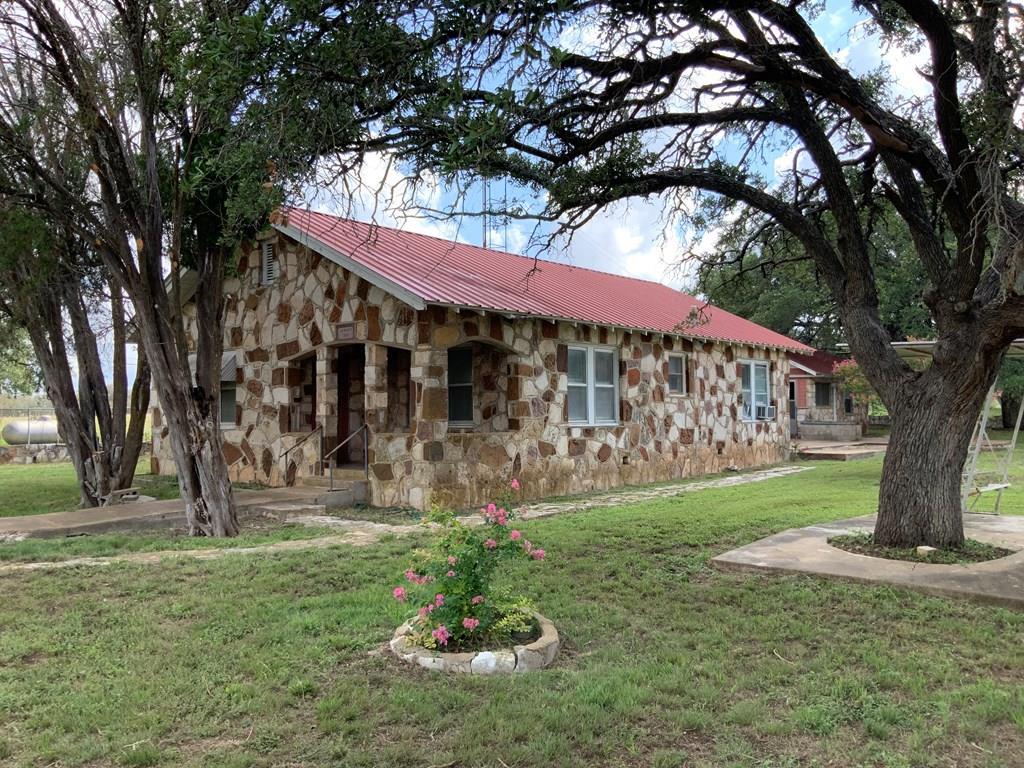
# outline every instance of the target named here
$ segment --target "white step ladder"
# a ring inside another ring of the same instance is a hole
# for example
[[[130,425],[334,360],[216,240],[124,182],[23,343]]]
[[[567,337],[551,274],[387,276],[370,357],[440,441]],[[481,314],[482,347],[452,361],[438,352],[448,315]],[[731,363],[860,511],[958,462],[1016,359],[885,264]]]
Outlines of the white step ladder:
[[[966,463],[962,479],[962,512],[972,512],[984,494],[996,493],[993,511],[985,514],[998,515],[1003,494],[1010,487],[1009,474],[1024,415],[1024,398],[1019,408],[1013,433],[1002,462],[1001,468],[990,474],[1001,475],[1000,480],[978,485],[978,462],[984,445],[987,445],[989,451],[994,453],[995,449],[987,433],[988,417],[995,395],[997,382],[994,382],[987,395],[973,435],[971,452]]]

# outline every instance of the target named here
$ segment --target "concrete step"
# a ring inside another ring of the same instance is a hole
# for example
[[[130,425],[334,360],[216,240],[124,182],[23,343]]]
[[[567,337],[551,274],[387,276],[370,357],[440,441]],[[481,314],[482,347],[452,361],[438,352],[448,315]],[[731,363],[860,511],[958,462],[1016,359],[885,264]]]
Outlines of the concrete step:
[[[330,507],[349,507],[368,501],[368,484],[364,481],[350,482],[343,485],[337,485],[334,490],[329,490],[317,497],[317,503]]]
[[[342,486],[354,482],[366,482],[366,476],[362,469],[335,469],[333,476],[334,486]],[[330,487],[331,479],[331,474],[326,468],[323,475],[302,477],[298,479],[297,484],[312,487]]]
[[[284,502],[256,505],[240,510],[240,516],[245,517],[267,518],[283,522],[296,517],[302,517],[325,514],[326,508],[318,499],[317,503],[301,502]]]

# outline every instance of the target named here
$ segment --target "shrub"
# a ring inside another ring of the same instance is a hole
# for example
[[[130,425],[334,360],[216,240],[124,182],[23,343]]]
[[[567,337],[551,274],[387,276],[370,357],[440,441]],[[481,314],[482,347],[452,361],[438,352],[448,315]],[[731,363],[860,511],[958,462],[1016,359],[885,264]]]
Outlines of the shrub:
[[[394,587],[392,595],[397,599],[417,606],[411,640],[425,647],[453,651],[488,646],[508,645],[514,637],[532,632],[535,628],[531,605],[524,598],[511,595],[507,589],[496,583],[501,566],[517,558],[537,561],[545,559],[545,550],[536,547],[510,524],[514,521],[513,494],[520,486],[515,479],[503,498],[480,509],[483,522],[475,527],[461,522],[451,510],[433,509],[426,520],[442,526],[442,533],[430,549],[417,553],[416,561],[405,573],[406,585]]]

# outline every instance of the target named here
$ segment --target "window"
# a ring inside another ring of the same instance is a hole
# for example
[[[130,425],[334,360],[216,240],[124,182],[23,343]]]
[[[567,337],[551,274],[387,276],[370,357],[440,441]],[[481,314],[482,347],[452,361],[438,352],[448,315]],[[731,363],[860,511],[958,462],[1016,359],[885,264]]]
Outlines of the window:
[[[815,405],[818,407],[830,407],[832,404],[832,383],[815,382]]]
[[[236,424],[236,384],[234,380],[229,381],[221,381],[220,386],[220,422],[223,428],[228,426],[233,428]]]
[[[472,348],[453,348],[448,351],[448,388],[449,422],[453,424],[472,424],[474,420],[472,375],[473,369],[473,361]]]
[[[679,354],[672,354],[668,356],[668,385],[670,393],[679,394],[684,394],[687,392],[686,369],[686,356]]]
[[[590,347],[569,347],[567,363],[568,401],[568,416],[570,422],[590,424],[617,424],[617,362],[615,349]]]
[[[854,400],[852,395],[846,394],[844,398],[844,410],[845,414],[850,415],[854,414]]]
[[[746,361],[739,364],[741,372],[742,406],[742,418],[749,421],[754,420],[769,420],[774,418],[774,408],[770,406],[769,385],[769,362]]]
[[[260,281],[261,285],[268,285],[272,283],[277,279],[279,272],[279,268],[278,261],[276,256],[274,244],[270,242],[263,242],[261,248]]]

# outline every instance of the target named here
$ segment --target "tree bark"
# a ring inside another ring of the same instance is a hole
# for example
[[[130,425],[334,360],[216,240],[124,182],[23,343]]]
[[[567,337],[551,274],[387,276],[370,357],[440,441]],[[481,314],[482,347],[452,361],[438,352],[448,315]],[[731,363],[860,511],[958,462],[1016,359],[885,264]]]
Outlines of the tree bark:
[[[933,367],[920,374],[887,403],[891,419],[891,430],[880,483],[878,512],[874,534],[875,542],[883,546],[904,547],[927,545],[941,548],[960,547],[964,542],[962,492],[963,470],[971,445],[971,438],[986,396],[998,370],[1001,354],[976,356],[967,348],[963,354],[968,358],[951,367],[942,362],[933,363]]]
[[[1004,392],[1000,398],[1001,408],[1001,421],[1003,429],[1012,430],[1014,428],[1020,407],[1021,398]]]

